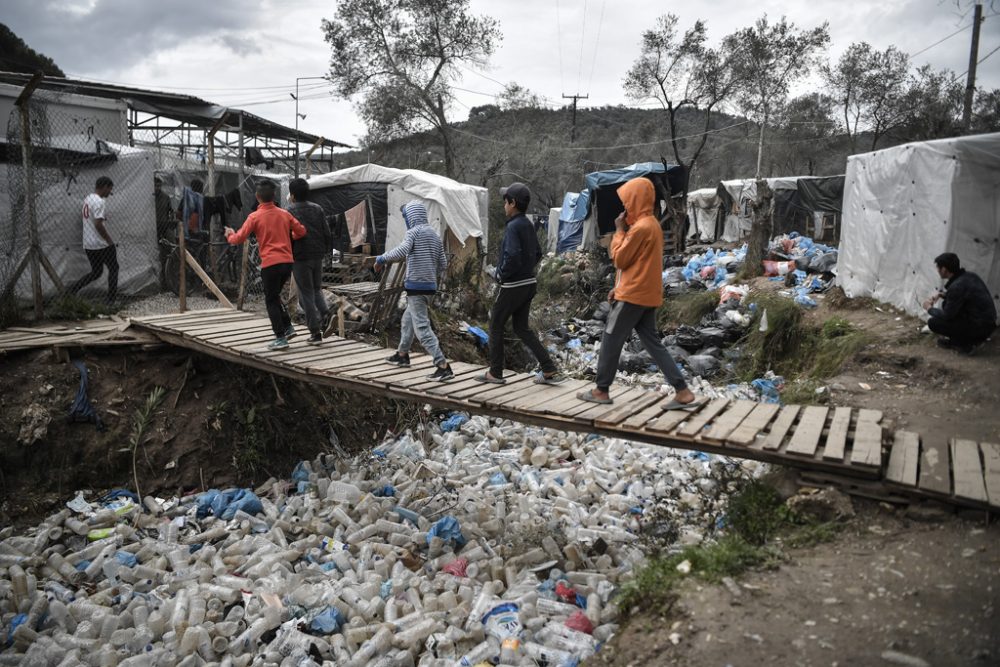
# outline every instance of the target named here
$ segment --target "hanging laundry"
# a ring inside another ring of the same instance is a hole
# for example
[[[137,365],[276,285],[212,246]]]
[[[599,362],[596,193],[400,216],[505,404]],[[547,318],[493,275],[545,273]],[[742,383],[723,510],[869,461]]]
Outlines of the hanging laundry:
[[[227,226],[227,209],[225,196],[206,196],[204,199],[204,208],[205,220],[209,222],[212,220],[213,215],[219,215],[220,221],[220,228]]]
[[[225,202],[227,206],[227,211],[230,211],[234,209],[237,211],[241,211],[243,206],[239,187],[236,187],[228,192],[225,196]]]
[[[352,247],[356,247],[365,243],[367,239],[367,227],[366,202],[362,201],[354,207],[344,212],[350,237],[350,242]]]

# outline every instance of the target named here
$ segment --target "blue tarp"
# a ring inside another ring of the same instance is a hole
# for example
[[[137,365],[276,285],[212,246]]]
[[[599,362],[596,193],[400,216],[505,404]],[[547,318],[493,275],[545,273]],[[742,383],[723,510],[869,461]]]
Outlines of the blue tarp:
[[[227,521],[233,518],[236,511],[241,510],[251,515],[255,515],[263,511],[261,502],[251,489],[233,489],[222,491],[211,489],[199,495],[196,500],[197,507],[196,516],[200,519],[208,515],[210,510],[216,517]]]
[[[655,173],[666,173],[667,171],[663,164],[659,162],[647,162],[643,163],[636,163],[629,166],[616,169],[588,173],[585,178],[588,189],[595,190],[601,187],[623,183],[629,180]],[[679,168],[671,164],[672,169]]]
[[[579,193],[565,193],[563,204],[559,217],[558,238],[556,250],[558,254],[575,251],[579,248],[583,240],[583,233],[584,221],[588,214],[590,206],[590,190],[584,190]]]
[[[589,210],[590,196],[590,191],[586,189],[579,193],[573,193],[567,192],[564,196],[562,207],[559,218],[561,222],[582,222],[587,216]]]

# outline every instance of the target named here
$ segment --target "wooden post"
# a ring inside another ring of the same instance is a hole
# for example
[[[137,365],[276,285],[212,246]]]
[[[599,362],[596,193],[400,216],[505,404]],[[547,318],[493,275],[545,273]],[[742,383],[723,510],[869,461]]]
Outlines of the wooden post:
[[[31,152],[30,116],[28,102],[35,89],[44,77],[39,71],[32,78],[19,95],[15,103],[19,110],[21,129],[22,161],[24,172],[25,195],[28,223],[29,250],[28,250],[35,318],[42,319],[44,312],[40,273],[38,232],[34,196],[34,178]]]
[[[186,263],[187,254],[186,250],[184,229],[185,221],[181,220],[178,223],[178,252],[180,253],[179,272],[179,312],[182,313],[186,311]]]
[[[247,241],[243,246],[242,251],[240,277],[236,308],[241,311],[244,305],[246,293],[249,252],[249,244]],[[241,180],[241,185],[245,180],[244,138],[243,127],[243,112],[239,111],[238,138],[238,150]]]
[[[312,154],[321,146],[325,140],[323,137],[319,137],[309,150],[307,152],[305,156],[306,166],[306,175],[308,178],[311,174],[311,166],[312,168],[311,158]]]
[[[210,291],[215,295],[219,302],[229,308],[234,309],[233,305],[200,265],[194,257],[186,253],[185,256],[187,265],[196,273]]]
[[[206,135],[207,147],[207,196],[216,196],[215,179],[215,163],[214,138],[216,133],[224,124],[229,114],[225,111],[219,119]],[[216,243],[219,237],[218,225],[215,221],[215,214],[209,219],[209,265],[208,270],[209,274],[214,274],[217,263],[217,256]]]

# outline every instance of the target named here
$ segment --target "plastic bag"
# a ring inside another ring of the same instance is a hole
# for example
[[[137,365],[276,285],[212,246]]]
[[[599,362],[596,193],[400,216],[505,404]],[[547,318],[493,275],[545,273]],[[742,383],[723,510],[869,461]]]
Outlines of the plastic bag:
[[[764,275],[768,277],[775,276],[784,276],[796,269],[795,263],[792,261],[785,261],[763,260]]]
[[[453,541],[456,547],[460,548],[466,544],[467,540],[462,534],[458,520],[454,517],[450,515],[441,518],[435,523],[427,533],[427,543],[430,544],[431,539],[436,536],[446,541]]]
[[[466,577],[467,575],[468,560],[464,558],[458,558],[441,567],[441,571],[457,577]]]
[[[594,629],[593,624],[582,610],[574,612],[566,621],[565,626],[569,629],[585,633],[589,635],[593,633]]]
[[[309,631],[316,634],[323,635],[328,635],[338,631],[347,621],[339,610],[334,607],[329,606],[313,617],[309,625]]]
[[[464,424],[469,421],[469,417],[467,414],[455,412],[451,414],[446,420],[441,423],[440,427],[443,432],[450,432],[458,430]]]

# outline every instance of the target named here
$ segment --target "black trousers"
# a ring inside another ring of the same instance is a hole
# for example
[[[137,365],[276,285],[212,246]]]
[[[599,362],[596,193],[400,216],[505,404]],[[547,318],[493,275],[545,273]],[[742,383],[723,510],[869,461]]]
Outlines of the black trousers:
[[[514,332],[529,349],[539,363],[544,373],[551,373],[557,370],[549,354],[529,325],[530,306],[536,291],[536,284],[523,285],[525,286],[499,289],[497,299],[492,310],[489,328],[490,374],[496,378],[502,378],[504,366],[504,329],[507,321],[511,319]]]
[[[85,286],[101,278],[105,265],[108,269],[108,294],[107,298],[109,302],[115,301],[117,294],[119,267],[116,246],[111,246],[96,250],[84,249],[91,268],[90,272],[74,283],[70,288],[70,292],[75,294]]]
[[[973,324],[962,321],[946,320],[939,316],[931,316],[927,323],[931,331],[951,339],[961,345],[975,345],[984,341],[991,335],[995,328],[989,325]]]
[[[265,297],[265,304],[275,337],[283,337],[291,325],[291,320],[281,300],[281,291],[290,278],[293,267],[293,263],[283,263],[261,268],[261,279]]]

